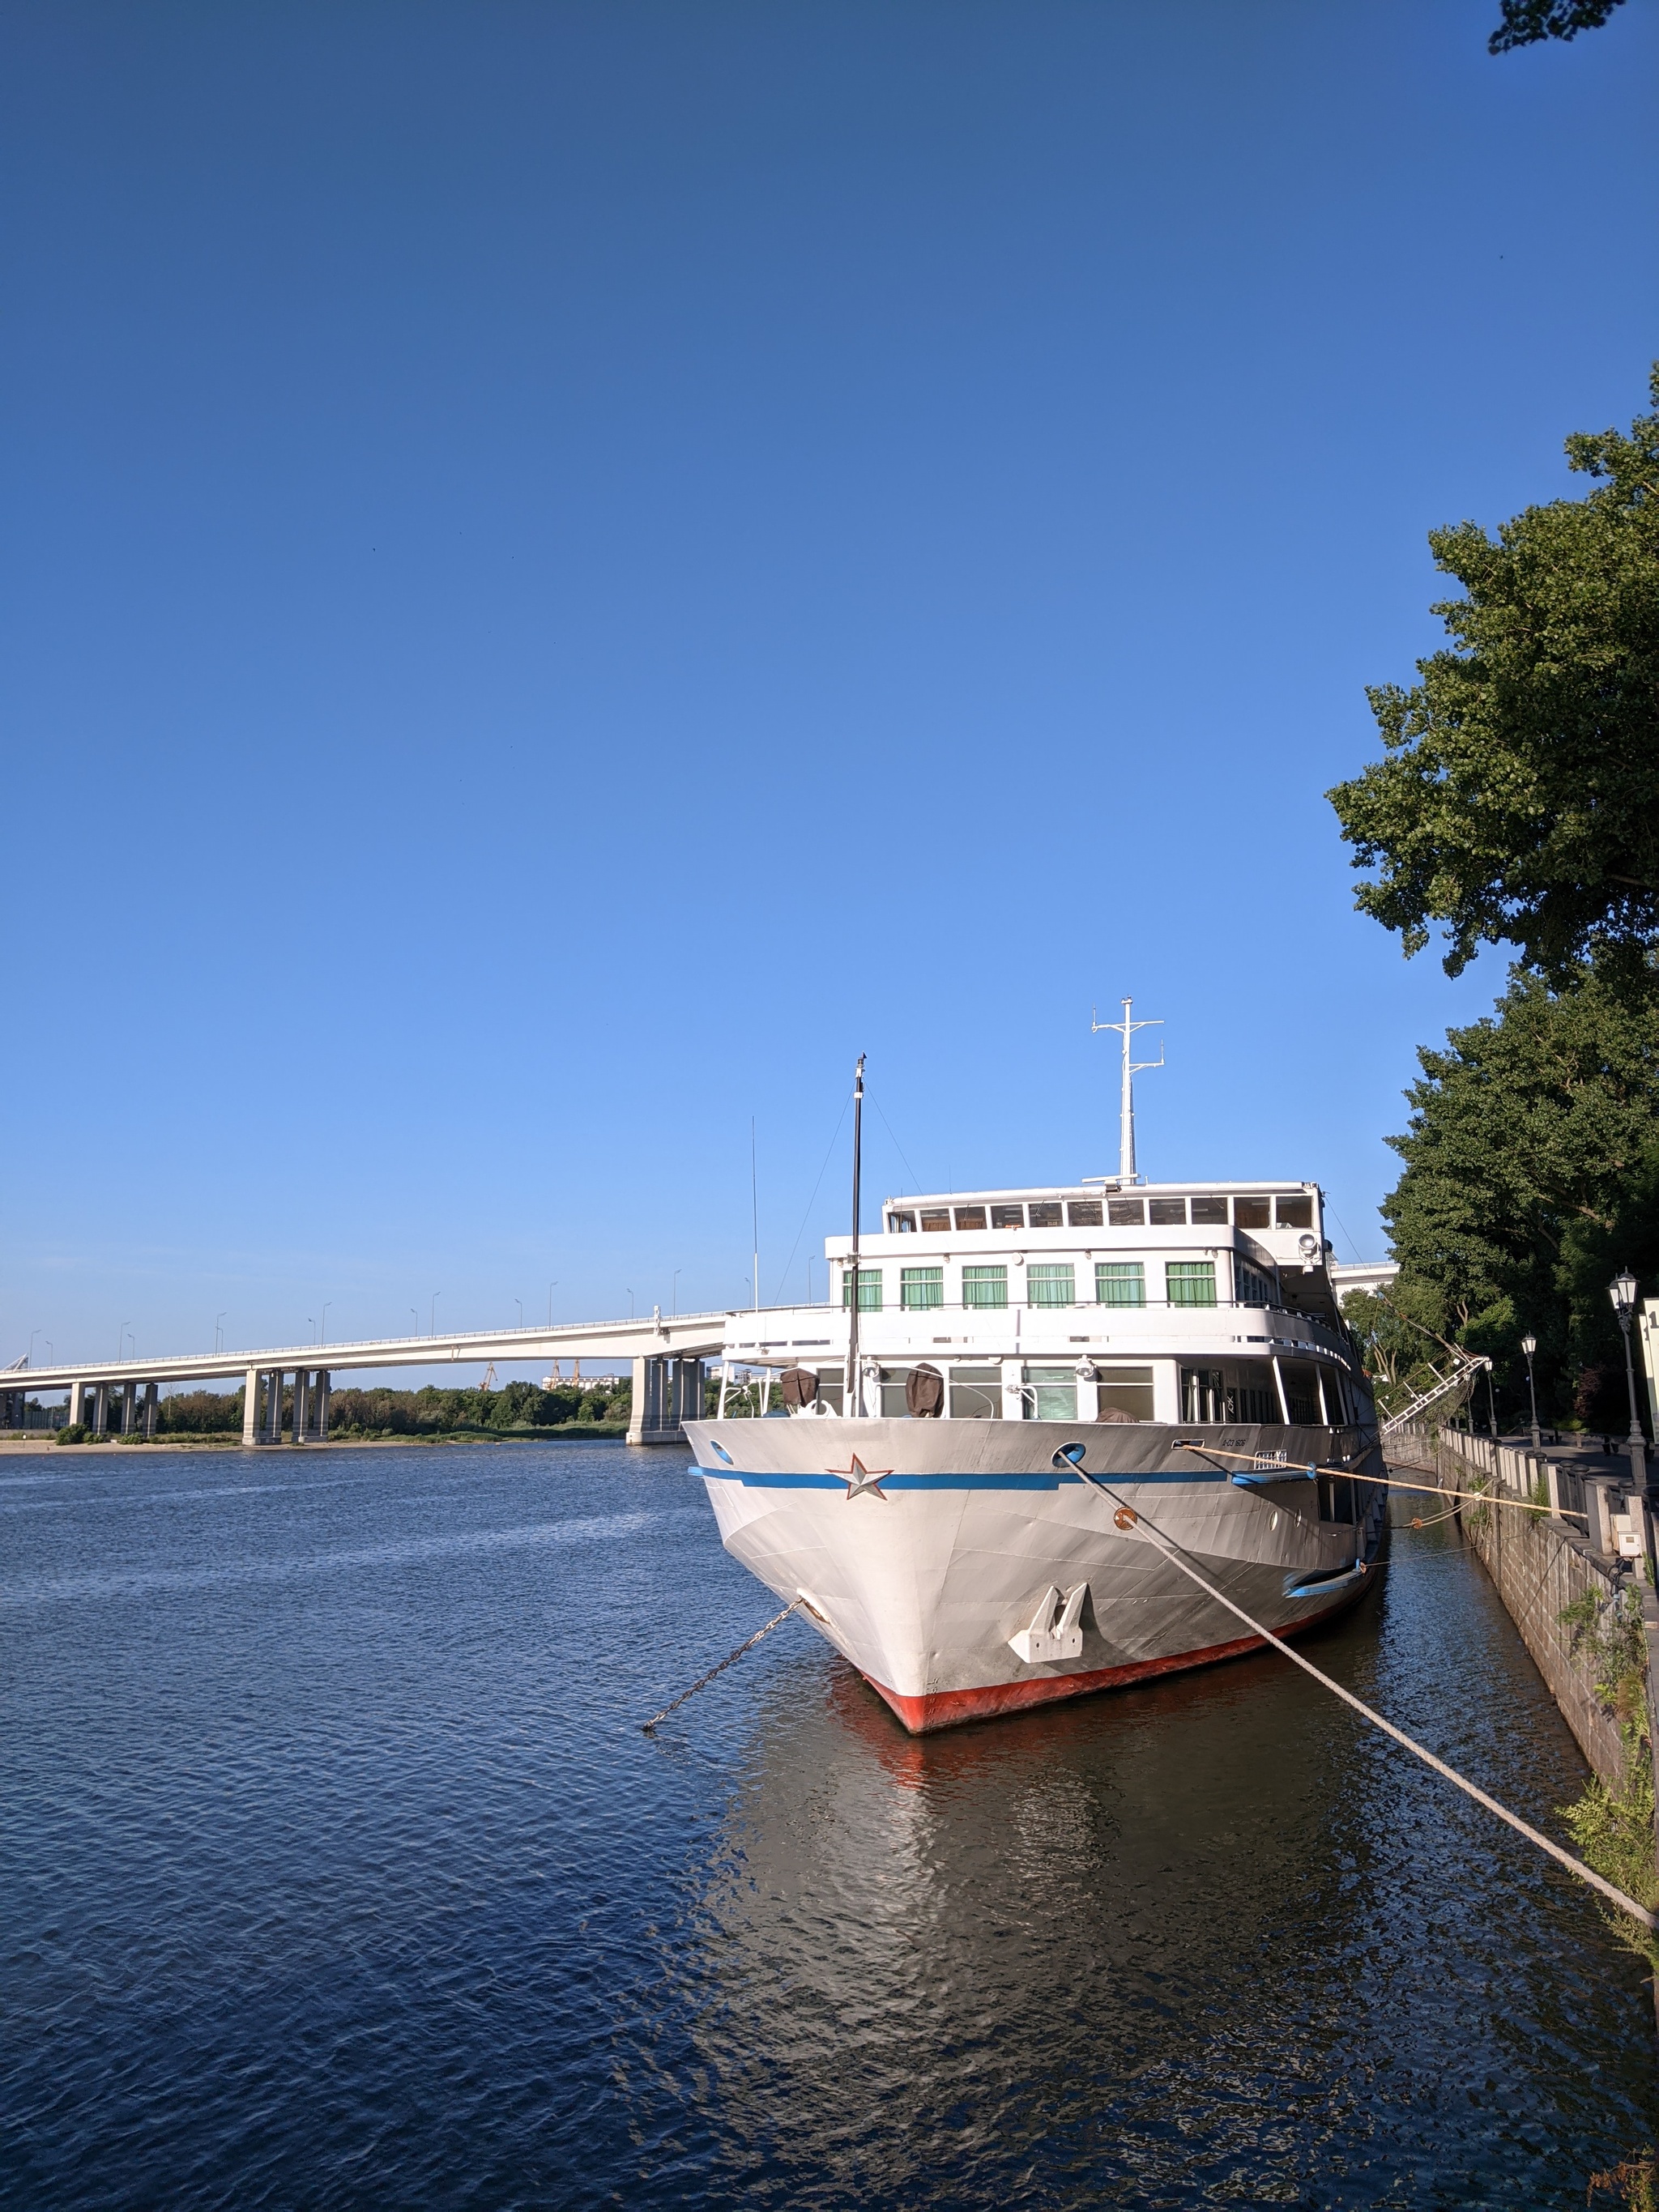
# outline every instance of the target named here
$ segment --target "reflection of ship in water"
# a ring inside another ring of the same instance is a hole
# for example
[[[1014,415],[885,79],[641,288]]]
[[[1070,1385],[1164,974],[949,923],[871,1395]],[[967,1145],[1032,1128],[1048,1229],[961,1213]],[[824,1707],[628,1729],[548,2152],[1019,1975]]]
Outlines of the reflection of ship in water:
[[[1006,2177],[1024,2139],[1054,2176],[1057,2130],[1079,2130],[1078,2153],[1098,2173],[1103,2124],[1161,2130],[1200,2120],[1191,2103],[1159,2112],[1176,2081],[1216,2073],[1220,2103],[1233,2064],[1259,2066],[1261,2006],[1290,1998],[1315,2036],[1340,2040],[1359,1967],[1353,1898],[1341,1898],[1364,1845],[1343,1850],[1369,1797],[1365,1758],[1332,1745],[1319,1691],[1273,1661],[1147,1684],[1111,1702],[1050,1708],[969,1730],[906,1737],[852,1668],[835,1666],[830,1680],[798,1657],[774,1678],[699,1899],[704,1967],[718,2000],[702,2002],[693,2036],[741,2158],[779,2156],[819,2180],[789,2203],[967,2203],[941,2177],[969,2177],[981,2155]],[[872,2105],[889,2099],[905,2120],[880,2134],[894,2167],[857,2168]]]

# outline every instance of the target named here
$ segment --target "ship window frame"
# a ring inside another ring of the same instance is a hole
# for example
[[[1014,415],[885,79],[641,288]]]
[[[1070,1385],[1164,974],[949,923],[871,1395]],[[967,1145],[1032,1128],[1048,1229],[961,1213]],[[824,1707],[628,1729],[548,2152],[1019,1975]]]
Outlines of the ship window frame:
[[[1002,1376],[1000,1366],[951,1367],[946,1376],[951,1419],[981,1419],[1003,1418]],[[984,1402],[987,1411],[957,1404],[957,1393]]]
[[[1007,1264],[986,1262],[963,1265],[962,1304],[964,1310],[1005,1310],[1008,1305]],[[1000,1296],[981,1296],[981,1292],[1000,1291]]]
[[[1075,1264],[1068,1261],[1028,1261],[1026,1271],[1026,1302],[1029,1306],[1048,1310],[1057,1310],[1073,1306],[1077,1304]],[[1064,1283],[1064,1297],[1039,1295],[1039,1286],[1044,1292]]]
[[[883,1271],[879,1267],[872,1267],[860,1263],[856,1271],[858,1280],[858,1310],[860,1313],[884,1311],[883,1290]],[[842,1309],[850,1312],[852,1306],[852,1285],[855,1271],[849,1261],[842,1269]]]
[[[1026,1418],[1076,1423],[1078,1386],[1075,1368],[1045,1363],[1027,1365],[1022,1370],[1023,1402]]]
[[[1165,1302],[1170,1307],[1188,1310],[1213,1308],[1217,1304],[1216,1262],[1212,1259],[1182,1258],[1165,1261]],[[1208,1296],[1188,1294],[1207,1291]],[[1177,1295],[1177,1284],[1181,1285],[1181,1295]]]
[[[939,1264],[902,1267],[900,1272],[900,1310],[904,1311],[939,1310],[944,1307],[944,1266]],[[913,1296],[912,1292],[927,1292],[937,1294]]]
[[[1152,1422],[1156,1419],[1156,1367],[1150,1361],[1127,1364],[1096,1363],[1097,1407],[1127,1413],[1131,1420]],[[1136,1408],[1144,1406],[1145,1411],[1134,1410],[1120,1401],[1125,1398],[1133,1398]]]
[[[1130,1309],[1144,1308],[1146,1303],[1146,1262],[1141,1260],[1128,1261],[1097,1261],[1095,1265],[1096,1304],[1110,1308]],[[1132,1283],[1138,1294],[1133,1297],[1108,1297],[1105,1293],[1109,1285],[1129,1286]]]

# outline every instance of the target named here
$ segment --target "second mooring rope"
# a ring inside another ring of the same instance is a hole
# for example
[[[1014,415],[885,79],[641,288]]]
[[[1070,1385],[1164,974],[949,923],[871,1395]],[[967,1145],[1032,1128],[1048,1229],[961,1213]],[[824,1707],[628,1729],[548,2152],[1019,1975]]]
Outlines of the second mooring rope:
[[[1170,1540],[1097,1478],[1077,1468],[1079,1476],[1117,1506],[1116,1524],[1126,1532],[1138,1528],[1171,1563],[1212,1598],[1358,1713],[1649,1930],[1659,1929],[1659,1917],[1475,1785],[1303,1656],[1281,1637],[1258,1622],[1200,1573]]]
[[[1448,1490],[1437,1485],[1415,1484],[1395,1477],[1362,1474],[1350,1468],[1334,1468],[1313,1463],[1284,1462],[1262,1463],[1259,1455],[1248,1454],[1179,1438],[1176,1446],[1201,1457],[1237,1461],[1270,1482],[1281,1465],[1285,1480],[1318,1474],[1369,1483],[1376,1486],[1485,1504],[1498,1505],[1547,1516],[1555,1509],[1530,1501],[1509,1498],[1500,1492]],[[1562,1507],[1560,1516],[1585,1521],[1588,1516]]]

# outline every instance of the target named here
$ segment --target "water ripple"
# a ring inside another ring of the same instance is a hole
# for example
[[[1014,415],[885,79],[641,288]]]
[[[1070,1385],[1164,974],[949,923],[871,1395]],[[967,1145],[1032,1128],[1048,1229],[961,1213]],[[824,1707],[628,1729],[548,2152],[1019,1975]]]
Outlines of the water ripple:
[[[916,1742],[799,1622],[791,1622],[649,1741],[638,1724],[774,1609],[720,1549],[677,1454],[518,1445],[447,1458],[397,1450],[331,1456],[329,1483],[249,1481],[241,1455],[191,1455],[200,1488],[133,1493],[125,1462],[80,1468],[58,1512],[11,1521],[0,1634],[8,1723],[0,1735],[0,2204],[66,2212],[465,2206],[918,2212],[916,2208],[1582,2207],[1588,2179],[1659,2130],[1650,1993],[1577,1886],[1272,1657]],[[1547,1826],[1583,1766],[1479,1569],[1446,1528],[1402,1537],[1377,1596],[1311,1648],[1332,1670]]]

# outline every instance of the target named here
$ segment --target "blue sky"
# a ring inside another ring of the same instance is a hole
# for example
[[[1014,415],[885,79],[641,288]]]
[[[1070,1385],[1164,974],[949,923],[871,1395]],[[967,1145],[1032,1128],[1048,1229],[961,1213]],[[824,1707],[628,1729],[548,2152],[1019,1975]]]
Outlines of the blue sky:
[[[1438,635],[1425,531],[1567,489],[1561,439],[1636,413],[1659,342],[1655,290],[1659,9],[1638,0],[1577,44],[1487,58],[1498,0],[1195,0],[1068,4],[80,6],[9,8],[0,80],[0,448],[10,1034],[0,1356],[103,1357],[127,1323],[144,1352],[268,1342],[406,1328],[503,1322],[747,1301],[750,1116],[757,1131],[763,1297],[805,1291],[805,1255],[846,1221],[846,1127],[809,1205],[860,1049],[870,1054],[868,1189],[1067,1180],[1115,1164],[1114,1041],[1088,1030],[1126,992],[1165,1023],[1168,1066],[1140,1089],[1141,1165],[1154,1176],[1317,1176],[1359,1253],[1375,1254],[1414,1047],[1490,1004],[1501,958],[1452,983],[1360,916],[1324,789],[1376,750],[1363,684],[1408,676]]]

